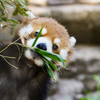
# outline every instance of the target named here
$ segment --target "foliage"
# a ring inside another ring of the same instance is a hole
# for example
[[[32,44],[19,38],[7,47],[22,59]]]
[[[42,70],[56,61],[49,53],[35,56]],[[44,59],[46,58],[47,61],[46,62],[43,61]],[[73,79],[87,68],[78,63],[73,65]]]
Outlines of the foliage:
[[[15,16],[19,14],[21,14],[23,16],[27,16],[27,13],[25,13],[29,10],[25,3],[21,0],[0,0],[0,19],[2,30],[3,33],[3,30],[7,27],[11,29],[11,32],[10,33],[12,34],[16,25],[20,23],[18,21],[14,19],[10,19],[8,16],[9,12],[8,12],[7,8],[14,9],[14,11],[12,15]],[[27,0],[26,1],[27,3]]]
[[[8,15],[9,15],[9,13],[7,9],[8,8],[15,10],[14,11],[12,15],[15,16],[19,14],[24,15],[22,16],[27,16],[27,13],[25,13],[29,10],[25,3],[21,0],[0,0],[0,21],[2,29],[1,34],[7,26],[9,28],[11,29],[10,35],[11,33],[11,36],[13,32],[16,25],[20,23],[18,21],[14,19],[10,19]],[[17,67],[8,62],[6,58],[13,59],[17,58],[16,57],[12,57],[1,55],[1,53],[5,50],[11,45],[17,41],[17,39],[15,42],[11,43],[6,47],[2,50],[0,52],[0,57],[2,57],[8,64],[17,69],[19,69]],[[25,0],[23,1],[27,2],[29,1]],[[20,56],[19,57],[20,59]]]

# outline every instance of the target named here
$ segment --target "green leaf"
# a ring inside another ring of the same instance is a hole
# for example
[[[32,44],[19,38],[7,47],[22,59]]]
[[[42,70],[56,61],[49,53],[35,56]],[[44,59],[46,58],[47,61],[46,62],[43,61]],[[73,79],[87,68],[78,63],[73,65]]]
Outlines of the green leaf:
[[[7,25],[3,25],[2,29],[3,27],[3,29],[7,27]]]
[[[8,21],[10,21],[14,23],[14,24],[18,24],[20,23],[16,20],[12,19],[8,19]]]
[[[19,13],[23,16],[28,16],[28,14],[22,10],[20,8]]]
[[[57,71],[58,71],[57,67],[51,62],[44,56],[42,56],[53,68]]]
[[[1,6],[5,9],[5,7],[2,1],[0,1],[1,2]]]
[[[33,42],[32,46],[33,48],[36,43],[42,32],[43,28],[44,27],[42,27],[37,36],[35,39],[34,44]]]
[[[13,16],[15,16],[19,14],[18,9],[15,9],[14,13],[13,11]]]
[[[55,79],[55,78],[52,70],[47,62],[45,62],[47,71],[48,71],[48,73],[51,77],[54,81]]]
[[[15,11],[13,12],[13,16],[15,16],[19,14],[19,5],[17,5]]]
[[[65,63],[63,63],[67,61],[65,60],[61,57],[61,56],[54,53],[49,52],[40,50],[41,49],[35,48],[34,49],[35,51],[40,54],[50,58],[57,61],[61,61],[64,67],[66,68]]]
[[[67,61],[63,59],[62,57],[57,54],[45,51],[41,50],[37,48],[34,48],[35,51],[45,56],[57,61],[61,61],[62,58],[64,62],[65,62]]]
[[[5,17],[1,17],[2,20],[6,22],[7,22],[7,18]]]
[[[17,0],[22,6],[27,8],[29,11],[29,9],[26,5],[22,0]]]

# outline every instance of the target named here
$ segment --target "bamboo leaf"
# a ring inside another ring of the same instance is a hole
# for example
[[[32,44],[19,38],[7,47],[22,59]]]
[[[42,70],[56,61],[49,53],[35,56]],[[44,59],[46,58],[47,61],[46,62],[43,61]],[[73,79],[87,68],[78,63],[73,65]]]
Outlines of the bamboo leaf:
[[[17,20],[13,19],[8,19],[8,21],[10,21],[14,23],[15,24],[19,24],[19,22]]]
[[[1,17],[2,20],[6,22],[7,22],[7,18],[5,17]]]
[[[51,62],[44,56],[42,56],[53,68],[57,71],[58,71],[57,67]]]
[[[48,71],[48,73],[51,77],[54,81],[55,79],[54,74],[52,70],[47,62],[45,62],[47,71]]]
[[[17,6],[14,12],[13,11],[13,16],[15,16],[19,14],[18,4]]]
[[[67,61],[65,60],[61,57],[61,56],[54,53],[49,52],[40,50],[41,49],[35,48],[34,49],[35,51],[40,54],[50,58],[57,61],[61,61],[64,67],[66,68],[65,63],[63,63]]]
[[[65,63],[67,61],[65,60],[57,54],[45,51],[41,50],[37,48],[34,48],[35,51],[41,54],[54,60],[61,61],[62,58]]]
[[[26,5],[22,0],[17,0],[22,6],[27,8],[29,11],[29,9]]]
[[[1,6],[5,9],[5,7],[2,1],[0,1],[1,2]]]
[[[44,27],[42,27],[37,36],[33,44],[32,43],[32,47],[34,47],[36,43],[42,32],[43,28]]]
[[[8,25],[3,25],[2,28],[6,28],[7,26]]]
[[[22,10],[19,10],[19,13],[23,16],[28,16],[28,14]]]

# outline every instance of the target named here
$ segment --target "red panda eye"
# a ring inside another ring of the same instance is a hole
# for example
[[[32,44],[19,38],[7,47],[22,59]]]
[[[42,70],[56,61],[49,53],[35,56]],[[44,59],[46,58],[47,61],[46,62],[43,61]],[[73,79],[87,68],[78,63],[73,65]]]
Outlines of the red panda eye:
[[[56,50],[58,49],[58,46],[57,45],[53,45],[53,49]]]
[[[38,34],[38,32],[35,32],[35,36],[39,35]]]

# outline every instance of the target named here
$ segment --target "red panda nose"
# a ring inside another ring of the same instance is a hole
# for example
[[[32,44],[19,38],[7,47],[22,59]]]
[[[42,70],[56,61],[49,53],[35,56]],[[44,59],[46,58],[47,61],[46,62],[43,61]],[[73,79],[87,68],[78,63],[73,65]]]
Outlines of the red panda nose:
[[[39,43],[36,47],[38,48],[46,51],[47,49],[47,47],[45,43]]]

